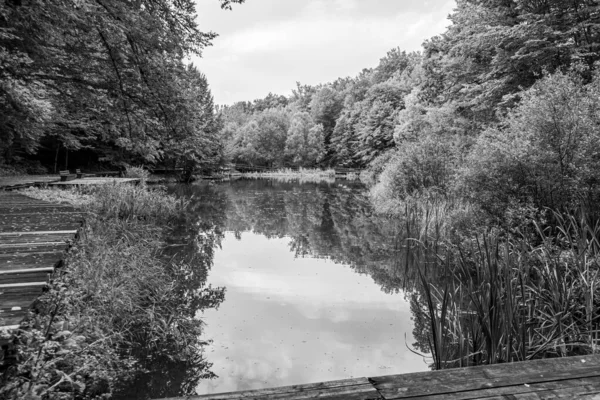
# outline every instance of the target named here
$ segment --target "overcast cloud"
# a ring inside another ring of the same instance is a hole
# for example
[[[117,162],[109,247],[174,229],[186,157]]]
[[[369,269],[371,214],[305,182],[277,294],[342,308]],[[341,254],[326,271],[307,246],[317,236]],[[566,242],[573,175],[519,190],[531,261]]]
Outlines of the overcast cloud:
[[[197,0],[198,20],[201,30],[217,32],[220,36],[204,51],[203,58],[192,60],[206,74],[217,104],[231,104],[237,101],[262,98],[270,92],[289,95],[297,82],[311,85],[333,81],[339,77],[355,76],[364,68],[374,67],[387,51],[396,46],[408,51],[420,50],[423,41],[442,32],[449,23],[447,17],[455,6],[455,0],[251,0],[242,5],[235,5],[233,11],[220,10],[218,0]]]

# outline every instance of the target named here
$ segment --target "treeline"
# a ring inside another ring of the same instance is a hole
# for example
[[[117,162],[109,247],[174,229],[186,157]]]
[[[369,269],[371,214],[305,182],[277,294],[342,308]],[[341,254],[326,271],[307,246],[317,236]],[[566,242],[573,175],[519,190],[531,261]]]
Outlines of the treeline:
[[[494,215],[502,214],[513,201],[557,208],[581,201],[591,204],[597,200],[599,179],[598,152],[600,138],[598,109],[599,79],[596,73],[600,40],[600,5],[599,1],[459,0],[446,32],[425,42],[422,53],[407,53],[395,48],[383,57],[376,68],[363,70],[358,76],[316,86],[298,85],[289,98],[274,95],[252,102],[241,102],[220,110],[224,123],[222,133],[228,158],[236,162],[266,165],[326,165],[367,167],[373,195],[379,207],[390,212],[402,200],[431,194],[458,195],[475,201]]]
[[[16,165],[20,162],[40,160],[59,168],[70,167],[68,155],[79,151],[99,162],[111,164],[163,162],[189,168],[221,162],[222,150],[216,136],[220,128],[206,78],[196,67],[184,62],[187,57],[200,54],[217,34],[210,32],[201,32],[196,24],[195,1],[143,0],[135,1],[103,0],[2,0],[0,4],[0,164]],[[222,8],[227,8],[244,0],[220,0]]]
[[[417,53],[408,54],[397,48],[390,51],[375,69],[365,69],[355,78],[341,78],[332,83],[311,86],[298,83],[291,97],[269,94],[266,98],[247,102],[241,102],[219,108],[224,124],[222,132],[227,157],[236,163],[265,166],[301,166],[305,167],[324,166],[365,167],[379,155],[394,146],[393,132],[398,112],[404,108],[404,97],[410,93],[415,72],[423,57]]]

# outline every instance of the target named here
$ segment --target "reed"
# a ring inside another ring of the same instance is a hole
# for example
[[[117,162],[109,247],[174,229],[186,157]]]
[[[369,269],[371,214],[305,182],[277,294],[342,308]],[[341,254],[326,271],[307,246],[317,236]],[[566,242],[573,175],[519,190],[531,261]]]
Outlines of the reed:
[[[155,188],[149,188],[144,185],[137,186],[126,184],[109,184],[100,186],[94,191],[93,201],[89,205],[89,210],[102,218],[110,218],[127,220],[140,219],[156,221],[158,223],[165,222],[171,219],[177,215],[177,210],[185,206],[173,195],[167,194],[164,190],[159,187]]]
[[[591,225],[584,214],[563,214],[553,212],[554,225],[544,228],[537,224],[534,235],[511,235],[502,231],[490,231],[460,245],[427,247],[438,255],[436,268],[446,271],[443,275],[447,278],[439,282],[421,273],[421,294],[425,297],[431,326],[431,349],[435,369],[467,365],[495,363],[592,353],[598,350],[597,338],[600,325],[600,303],[598,299],[600,279],[600,228],[598,224]]]

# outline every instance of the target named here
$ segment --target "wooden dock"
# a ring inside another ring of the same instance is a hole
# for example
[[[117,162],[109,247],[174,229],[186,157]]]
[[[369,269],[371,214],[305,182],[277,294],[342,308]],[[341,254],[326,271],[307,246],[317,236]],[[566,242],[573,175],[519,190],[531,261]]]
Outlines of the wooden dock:
[[[238,399],[251,400],[300,400],[308,399],[337,400],[389,400],[396,399],[461,400],[484,399],[490,400],[517,399],[527,400],[534,399],[591,399],[600,400],[600,355],[581,356],[539,360],[435,371],[367,378],[361,378],[241,392],[174,398],[168,400],[229,400]]]
[[[124,178],[102,177],[89,177],[85,178],[81,178],[65,181],[55,182],[48,184],[51,186],[64,187],[83,186],[104,185],[108,184],[112,184],[131,183],[136,184],[141,180],[138,178]]]
[[[30,186],[43,186],[55,182],[60,181],[60,177],[56,175],[25,175],[27,176],[0,177],[0,190],[14,190],[19,189],[26,188]]]
[[[49,276],[60,263],[71,241],[75,238],[83,220],[83,213],[70,206],[53,204],[8,191],[0,191],[0,329],[15,328],[22,320],[30,306],[43,291]]]

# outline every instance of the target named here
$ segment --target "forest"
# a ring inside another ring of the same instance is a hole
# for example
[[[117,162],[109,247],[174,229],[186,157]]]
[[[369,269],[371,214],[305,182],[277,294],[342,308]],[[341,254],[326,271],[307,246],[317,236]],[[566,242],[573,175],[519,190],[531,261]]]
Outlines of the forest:
[[[188,59],[193,55],[200,55],[216,36],[214,32],[202,32],[197,25],[194,1],[155,0],[126,2],[115,0],[62,0],[49,2],[38,0],[8,0],[0,2],[0,164],[31,173],[56,173],[58,169],[79,167],[93,169],[105,165],[113,168],[129,164],[151,164],[159,162],[191,169],[220,162],[222,154],[216,135],[219,131],[219,119],[215,112],[211,93],[206,78]],[[244,0],[220,0],[221,7],[227,8]]]

